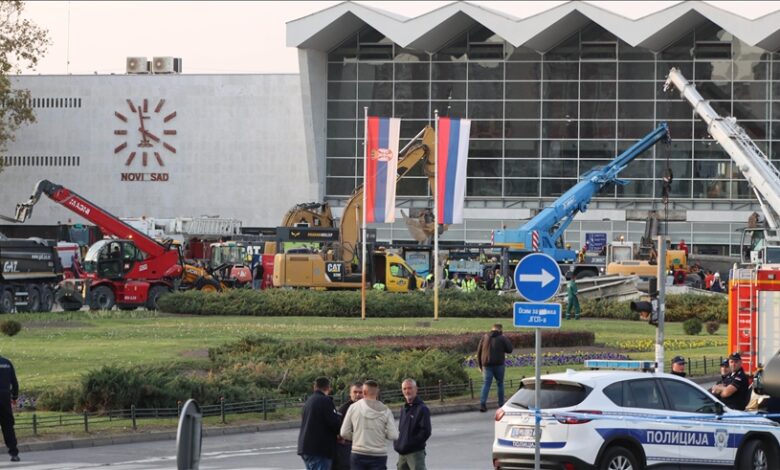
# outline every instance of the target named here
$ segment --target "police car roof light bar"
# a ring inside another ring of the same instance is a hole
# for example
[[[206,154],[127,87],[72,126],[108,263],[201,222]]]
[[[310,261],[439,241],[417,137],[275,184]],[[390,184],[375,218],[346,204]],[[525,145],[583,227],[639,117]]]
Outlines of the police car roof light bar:
[[[589,369],[604,369],[627,370],[655,371],[657,367],[656,362],[652,361],[622,360],[586,360],[584,363],[585,367]]]

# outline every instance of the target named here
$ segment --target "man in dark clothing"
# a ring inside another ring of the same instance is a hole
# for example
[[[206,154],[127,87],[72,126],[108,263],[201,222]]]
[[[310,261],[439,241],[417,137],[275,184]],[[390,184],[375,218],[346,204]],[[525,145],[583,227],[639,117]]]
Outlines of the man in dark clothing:
[[[16,406],[19,392],[19,387],[13,364],[6,358],[0,356],[0,424],[5,444],[11,457],[11,461],[16,462],[20,461],[18,454],[17,441],[14,428],[14,420],[12,407]]]
[[[253,279],[253,285],[254,289],[261,289],[263,280],[264,272],[263,261],[261,256],[257,262],[254,268]]]
[[[319,376],[315,381],[313,393],[305,403],[302,413],[302,422],[298,440],[297,454],[302,457],[307,470],[330,470],[336,447],[336,438],[339,433],[341,418],[334,406],[332,398],[328,396],[331,390],[329,378]]]
[[[748,379],[742,368],[742,362],[739,352],[735,352],[728,357],[731,370],[730,374],[721,385],[715,385],[712,390],[714,395],[718,397],[725,405],[734,410],[744,410],[750,398],[750,392]]]
[[[497,384],[498,402],[499,407],[503,406],[504,402],[504,387],[505,355],[512,352],[513,346],[507,337],[502,335],[502,324],[494,324],[490,333],[483,336],[480,341],[477,350],[477,363],[483,375],[483,385],[480,400],[480,412],[487,412],[487,400],[493,378],[495,378]]]
[[[350,470],[350,466],[351,442],[343,439],[339,436],[337,440],[336,458],[334,460],[332,469],[336,470]],[[350,399],[341,405],[338,410],[341,417],[341,423],[343,423],[343,419],[350,407],[359,400],[363,398],[363,382],[358,381],[353,383],[350,387],[349,394]]]
[[[671,368],[671,374],[673,374],[682,377],[686,377],[685,367],[686,363],[685,359],[681,356],[676,356],[672,359]]]
[[[432,433],[430,411],[423,401],[417,396],[418,387],[414,379],[408,378],[402,382],[402,392],[406,401],[401,410],[399,421],[399,437],[394,443],[394,448],[399,455],[397,470],[426,470],[425,458],[426,454],[426,443]]]

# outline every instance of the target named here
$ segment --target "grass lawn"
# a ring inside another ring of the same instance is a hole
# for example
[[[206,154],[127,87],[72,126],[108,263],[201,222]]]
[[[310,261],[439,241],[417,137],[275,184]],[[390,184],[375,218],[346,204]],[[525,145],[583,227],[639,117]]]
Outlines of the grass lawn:
[[[208,366],[207,349],[254,334],[267,334],[282,338],[332,338],[389,335],[453,333],[480,333],[488,330],[497,319],[442,318],[436,322],[429,318],[407,319],[377,319],[305,317],[181,316],[144,311],[126,312],[82,312],[35,314],[16,314],[12,317],[22,323],[24,329],[15,337],[0,337],[0,353],[14,362],[23,391],[40,390],[77,381],[85,371],[107,365],[169,364],[175,362]],[[637,321],[583,319],[579,321],[565,321],[562,330],[586,330],[596,332],[596,342],[611,347],[626,341],[654,340],[656,328],[646,323]],[[681,323],[666,323],[666,340],[676,340],[676,347],[666,350],[666,358],[678,354],[693,358],[726,356],[726,328],[722,327],[714,337],[705,333],[695,337],[684,335]],[[533,374],[533,368],[508,368],[507,376],[510,380]],[[630,357],[638,359],[653,359],[654,352],[630,353]],[[512,329],[511,318],[502,320],[507,331]],[[468,372],[477,379],[479,373],[474,369]]]

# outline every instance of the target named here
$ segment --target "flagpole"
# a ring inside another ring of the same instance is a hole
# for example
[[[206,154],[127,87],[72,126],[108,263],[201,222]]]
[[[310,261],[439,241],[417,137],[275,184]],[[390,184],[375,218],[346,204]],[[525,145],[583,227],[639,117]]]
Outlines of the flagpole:
[[[438,154],[439,150],[438,139],[438,125],[439,121],[438,110],[434,110],[435,120],[435,152],[434,156],[435,160],[434,181],[434,262],[434,320],[437,321],[439,312],[439,286],[440,282],[439,277],[439,258],[438,235],[439,228],[438,213],[438,193],[439,161]]]
[[[367,254],[366,245],[366,192],[367,170],[367,162],[368,154],[367,139],[368,125],[367,121],[368,115],[368,107],[364,107],[364,163],[363,161],[364,170],[362,202],[362,243],[361,266],[361,319],[366,320],[366,258]]]

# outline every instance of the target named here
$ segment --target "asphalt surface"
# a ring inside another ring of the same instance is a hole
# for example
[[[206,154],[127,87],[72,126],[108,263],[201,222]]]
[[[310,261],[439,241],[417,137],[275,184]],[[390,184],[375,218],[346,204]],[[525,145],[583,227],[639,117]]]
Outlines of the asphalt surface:
[[[25,452],[20,454],[22,461],[18,463],[0,461],[0,468],[16,468],[28,470],[74,470],[100,468],[109,468],[115,470],[176,469],[176,450],[174,440],[59,450]],[[204,437],[200,470],[224,469],[285,470],[299,470],[304,468],[302,460],[296,453],[298,428],[224,436]],[[468,470],[491,469],[491,448],[493,436],[493,409],[487,413],[471,412],[432,416],[433,435],[429,441],[427,463],[430,470]],[[395,468],[397,457],[389,446],[388,468]]]

